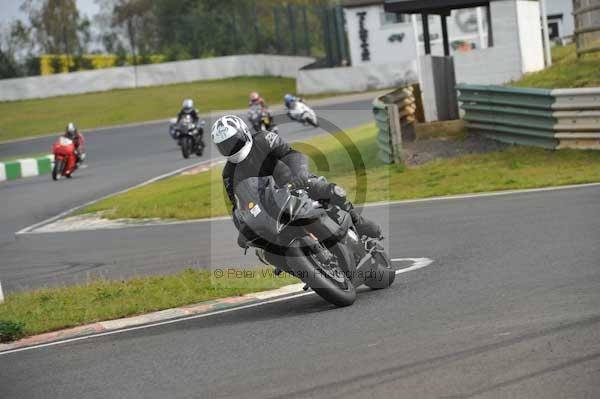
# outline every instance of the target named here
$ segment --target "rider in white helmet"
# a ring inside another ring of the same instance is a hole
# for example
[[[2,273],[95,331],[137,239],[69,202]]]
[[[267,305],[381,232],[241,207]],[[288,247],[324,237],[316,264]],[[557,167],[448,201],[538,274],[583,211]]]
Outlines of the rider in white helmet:
[[[68,138],[72,140],[75,148],[76,162],[76,168],[80,166],[83,162],[85,158],[85,141],[83,135],[79,131],[77,127],[73,122],[69,122],[65,129],[64,137]]]
[[[234,187],[239,182],[251,177],[273,176],[277,184],[281,186],[290,183],[297,188],[305,188],[314,199],[324,199],[339,206],[350,214],[355,225],[360,233],[369,237],[380,238],[381,234],[379,226],[373,222],[362,217],[356,212],[351,203],[347,200],[345,191],[340,187],[328,182],[322,177],[317,177],[309,172],[307,159],[303,154],[293,149],[276,132],[261,131],[253,136],[245,122],[237,116],[230,115],[219,118],[214,124],[211,131],[211,136],[220,153],[228,159],[223,171],[223,183],[232,206],[235,207]]]
[[[179,123],[182,118],[186,115],[190,115],[192,118],[193,122],[197,124],[200,118],[199,119],[199,114],[198,110],[194,108],[194,103],[192,99],[185,99],[182,103],[182,108],[179,113],[177,117],[177,123]]]

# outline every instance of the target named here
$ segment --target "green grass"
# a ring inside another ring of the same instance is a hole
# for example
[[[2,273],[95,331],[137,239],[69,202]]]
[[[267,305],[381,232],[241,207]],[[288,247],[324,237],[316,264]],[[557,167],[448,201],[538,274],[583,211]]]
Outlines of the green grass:
[[[553,151],[527,147],[511,147],[503,151],[438,160],[415,167],[382,164],[378,159],[374,128],[371,124],[348,130],[345,134],[313,138],[304,143],[294,143],[294,147],[307,154],[311,160],[311,169],[346,188],[351,199],[359,202],[410,199],[478,192],[541,187],[594,182],[600,181],[600,151],[563,150]],[[80,213],[101,212],[108,218],[143,218],[190,219],[226,215],[227,209],[220,177],[220,168],[192,176],[177,176],[104,200],[85,209]],[[358,180],[349,154],[364,163],[364,180]],[[348,137],[358,152],[347,151],[339,142]]]
[[[245,77],[231,79],[188,83],[65,96],[49,98],[8,102],[0,102],[0,142],[13,139],[33,136],[62,131],[67,122],[73,121],[84,131],[91,128],[160,119],[172,117],[179,111],[182,100],[187,97],[194,99],[197,107],[202,112],[229,109],[246,108],[248,95],[251,91],[258,90],[269,103],[280,103],[285,93],[295,91],[295,80],[286,78],[264,77]]]
[[[137,278],[118,281],[95,281],[85,285],[78,285],[61,288],[51,288],[23,293],[8,294],[4,304],[0,305],[0,340],[8,341],[10,339],[101,321],[114,319],[226,297],[238,296],[244,294],[272,289],[299,282],[285,273],[276,277],[270,269],[245,270],[243,277],[229,272],[236,269],[226,269],[223,278],[209,271],[189,270],[172,275]]]
[[[567,88],[600,87],[600,53],[596,53],[585,55],[578,59],[576,53],[575,44],[566,46],[557,46],[552,49],[553,65],[541,71],[527,74],[522,78],[509,84],[511,86],[542,88],[550,89],[559,88]]]
[[[8,162],[22,159],[31,158],[41,158],[46,156],[49,155],[49,151],[45,152],[42,152],[36,153],[17,156],[4,157],[0,157],[0,162]]]

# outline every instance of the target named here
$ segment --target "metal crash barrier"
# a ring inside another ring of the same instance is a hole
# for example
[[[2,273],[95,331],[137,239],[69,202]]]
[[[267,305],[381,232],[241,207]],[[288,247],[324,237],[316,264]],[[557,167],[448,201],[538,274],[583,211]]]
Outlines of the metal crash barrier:
[[[399,88],[387,94],[377,98],[373,102],[373,111],[377,128],[377,139],[379,150],[378,155],[381,160],[386,163],[402,163],[401,157],[402,143],[414,141],[416,137],[416,133],[415,124],[417,119],[422,120],[423,109],[421,101],[420,91],[418,85],[412,85]]]
[[[582,149],[600,149],[600,88],[558,89],[554,90],[474,85],[458,85],[457,89],[460,93],[458,98],[465,113],[464,118],[468,130],[507,143],[527,145],[551,149],[573,148]]]

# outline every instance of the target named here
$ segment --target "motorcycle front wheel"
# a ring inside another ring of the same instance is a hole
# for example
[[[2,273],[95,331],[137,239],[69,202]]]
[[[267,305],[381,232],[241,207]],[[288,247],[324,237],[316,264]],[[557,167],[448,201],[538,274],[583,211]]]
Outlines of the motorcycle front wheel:
[[[188,136],[186,136],[181,139],[181,149],[183,158],[188,159],[190,155],[192,147],[192,138]]]
[[[287,265],[292,268],[293,273],[305,283],[322,298],[328,302],[336,306],[341,307],[352,305],[356,298],[356,291],[354,286],[346,274],[342,271],[340,267],[332,267],[323,263],[318,255],[308,248],[297,248],[293,248],[294,252],[288,255]]]
[[[65,160],[56,160],[52,171],[52,179],[55,181],[59,179],[61,177],[63,169],[65,164]]]
[[[374,252],[373,257],[374,264],[372,270],[372,276],[366,279],[365,285],[373,289],[382,289],[389,288],[393,284],[396,275],[395,271],[392,267],[391,260],[385,252]]]
[[[304,114],[303,119],[312,126],[314,127],[318,127],[318,123],[308,114]]]

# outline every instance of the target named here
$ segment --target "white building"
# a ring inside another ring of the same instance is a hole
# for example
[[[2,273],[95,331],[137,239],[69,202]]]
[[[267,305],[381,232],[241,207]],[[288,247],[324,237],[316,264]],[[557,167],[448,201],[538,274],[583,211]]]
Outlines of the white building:
[[[524,0],[492,0],[488,6],[453,10],[447,18],[450,52],[454,57],[457,83],[501,84],[519,78],[525,73],[544,69],[544,55],[541,28],[541,21],[538,1]],[[343,4],[352,66],[377,65],[406,62],[424,55],[423,30],[420,16],[401,15],[384,12],[384,0],[344,0]],[[443,50],[440,17],[436,15],[430,15],[429,20],[431,43],[431,54],[442,56]],[[491,27],[487,22],[491,19]]]
[[[385,12],[383,6],[384,0],[348,0],[343,2],[345,18],[352,64],[356,66],[370,63],[383,64],[414,59],[425,53],[421,17]],[[483,7],[453,10],[451,15],[448,19],[448,28],[451,44],[451,54],[462,51],[487,47],[487,15]],[[429,15],[432,55],[443,55],[442,36],[440,20],[434,15]],[[361,47],[364,43],[360,36],[360,23],[368,32],[367,44],[369,53],[366,57]],[[414,37],[419,37],[417,42]]]
[[[549,33],[550,39],[554,41],[564,40],[568,38],[571,38],[574,33],[574,18],[572,14],[573,10],[573,4],[572,0],[546,0],[547,13]]]

